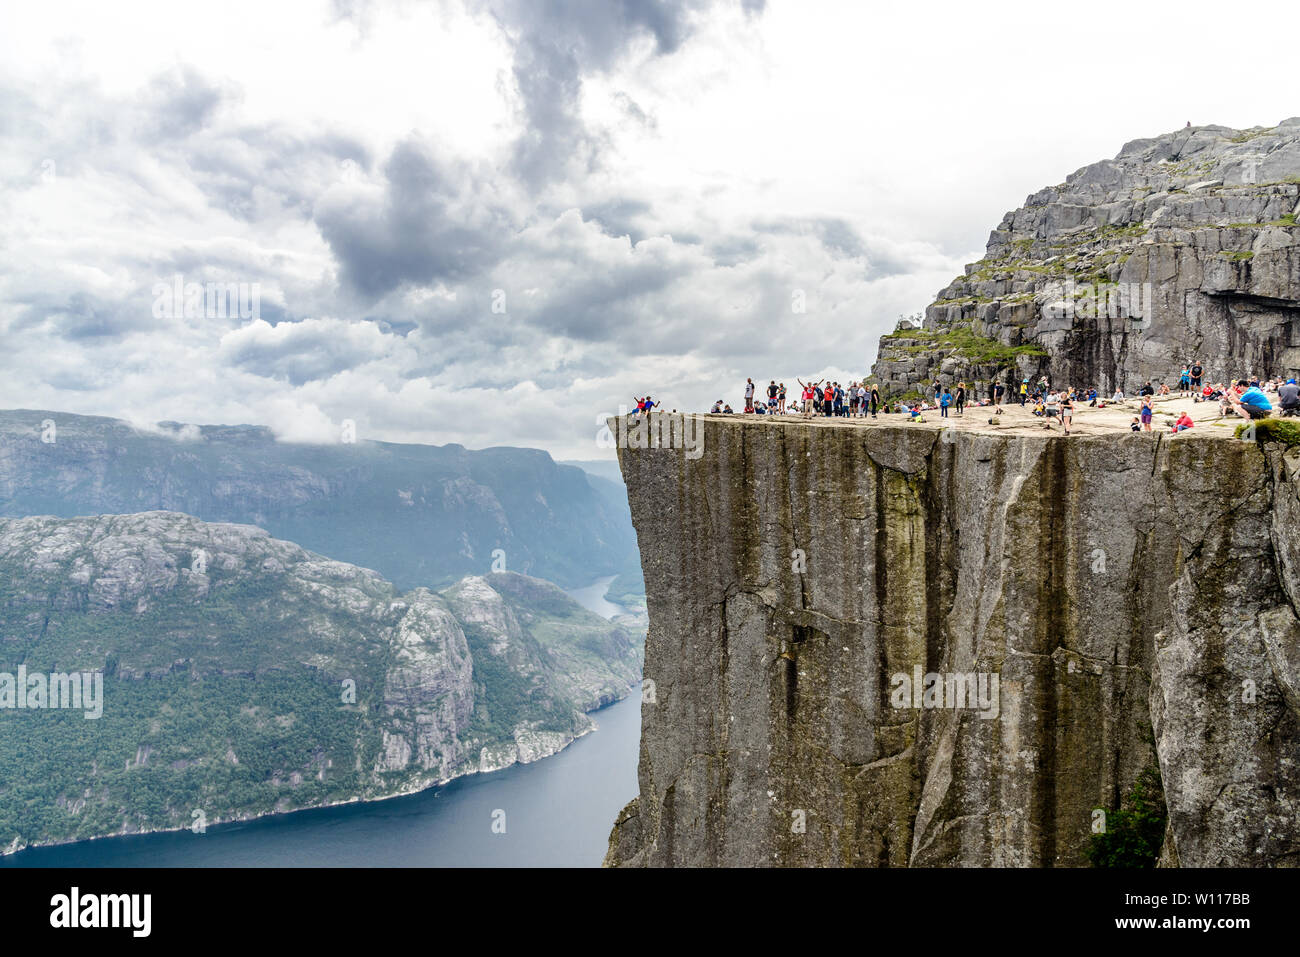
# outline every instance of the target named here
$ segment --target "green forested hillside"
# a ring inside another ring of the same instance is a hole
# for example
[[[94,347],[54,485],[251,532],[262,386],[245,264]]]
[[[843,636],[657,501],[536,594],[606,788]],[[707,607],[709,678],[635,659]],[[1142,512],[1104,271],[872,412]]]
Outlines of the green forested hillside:
[[[372,571],[324,558],[249,526],[210,524],[179,513],[155,512],[76,519],[39,518],[0,520],[0,672],[103,671],[103,716],[88,720],[81,711],[0,709],[0,846],[7,847],[193,824],[199,811],[206,823],[393,793],[551,753],[590,725],[584,711],[624,694],[640,673],[640,637],[587,612],[553,585],[510,573],[463,580],[442,595],[421,588],[404,593]]]

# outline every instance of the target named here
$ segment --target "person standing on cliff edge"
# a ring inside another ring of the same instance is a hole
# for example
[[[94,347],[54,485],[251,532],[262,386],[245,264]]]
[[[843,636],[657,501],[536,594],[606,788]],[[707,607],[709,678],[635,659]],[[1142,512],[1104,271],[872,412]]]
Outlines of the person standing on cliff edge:
[[[753,412],[753,399],[755,388],[752,378],[748,378],[745,390],[745,412]]]
[[[880,397],[877,385],[872,383],[870,393],[870,403],[871,415],[873,419],[877,417],[877,412],[880,402]]]

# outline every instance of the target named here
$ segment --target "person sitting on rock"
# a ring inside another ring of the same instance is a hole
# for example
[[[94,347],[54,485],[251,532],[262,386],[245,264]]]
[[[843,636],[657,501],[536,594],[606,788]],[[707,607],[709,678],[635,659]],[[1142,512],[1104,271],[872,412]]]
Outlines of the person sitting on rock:
[[[1256,386],[1248,386],[1235,401],[1230,396],[1229,400],[1238,414],[1254,419],[1260,419],[1268,417],[1272,411],[1272,404],[1263,391]],[[1238,385],[1246,385],[1245,380],[1240,380]]]
[[[1278,390],[1280,408],[1282,415],[1290,417],[1300,414],[1300,387],[1294,378],[1289,378]]]
[[[1171,428],[1171,432],[1175,434],[1190,428],[1194,427],[1194,422],[1186,410],[1184,410]]]

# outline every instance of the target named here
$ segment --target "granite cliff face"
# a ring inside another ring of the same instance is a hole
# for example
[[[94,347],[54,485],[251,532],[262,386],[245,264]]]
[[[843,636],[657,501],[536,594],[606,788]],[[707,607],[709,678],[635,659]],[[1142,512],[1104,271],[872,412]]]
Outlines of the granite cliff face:
[[[1300,117],[1267,129],[1235,130],[1217,126],[1195,127],[1127,144],[1115,158],[1084,167],[1058,185],[1035,192],[990,234],[984,259],[972,264],[927,307],[921,329],[901,329],[883,338],[872,376],[893,396],[919,390],[936,379],[950,387],[963,379],[983,395],[990,380],[1014,381],[1047,373],[1053,383],[1132,392],[1146,380],[1176,382],[1183,364],[1200,357],[1213,381],[1245,373],[1300,375]]]
[[[610,838],[608,865],[1070,866],[1083,864],[1096,808],[1115,808],[1144,767],[1159,765],[1170,817],[1162,860],[1184,866],[1295,866],[1300,860],[1300,457],[1277,446],[1212,435],[1126,434],[1071,438],[946,431],[928,427],[703,418],[704,454],[694,461],[671,449],[619,450],[641,548],[649,611],[639,795],[619,816]],[[918,672],[999,678],[994,708],[936,707],[895,689]]]
[[[320,556],[251,526],[209,523],[173,511],[69,519],[34,517],[0,521],[0,848],[191,825],[196,810],[206,824],[346,801],[379,798],[553,754],[593,726],[585,712],[625,694],[640,675],[640,636],[584,610],[552,584],[509,572],[464,580],[443,594],[419,588],[404,593],[376,572]],[[3,711],[15,705],[2,677],[24,673],[101,672],[103,713],[88,721],[80,710]],[[496,642],[527,651],[505,670]]]

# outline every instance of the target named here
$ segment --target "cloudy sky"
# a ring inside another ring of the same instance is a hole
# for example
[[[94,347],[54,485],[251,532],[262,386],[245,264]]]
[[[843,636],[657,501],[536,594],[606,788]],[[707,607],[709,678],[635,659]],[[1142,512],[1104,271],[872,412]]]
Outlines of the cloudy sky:
[[[679,0],[451,0],[444,2],[74,3],[5,4],[0,26],[0,405],[195,423],[266,423],[289,441],[336,440],[346,419],[362,438],[544,447],[561,458],[597,458],[595,418],[648,391],[676,409],[705,409],[718,396],[738,402],[745,378],[861,377],[899,314],[917,312],[981,250],[991,228],[1029,194],[1135,139],[1195,124],[1270,125],[1300,112],[1293,57],[1268,39],[1296,36],[1295,5],[1251,4],[1249,17],[1183,3],[1175,13],[1128,2],[1079,5],[901,4]],[[227,308],[172,296],[173,284],[242,283],[248,298]]]

